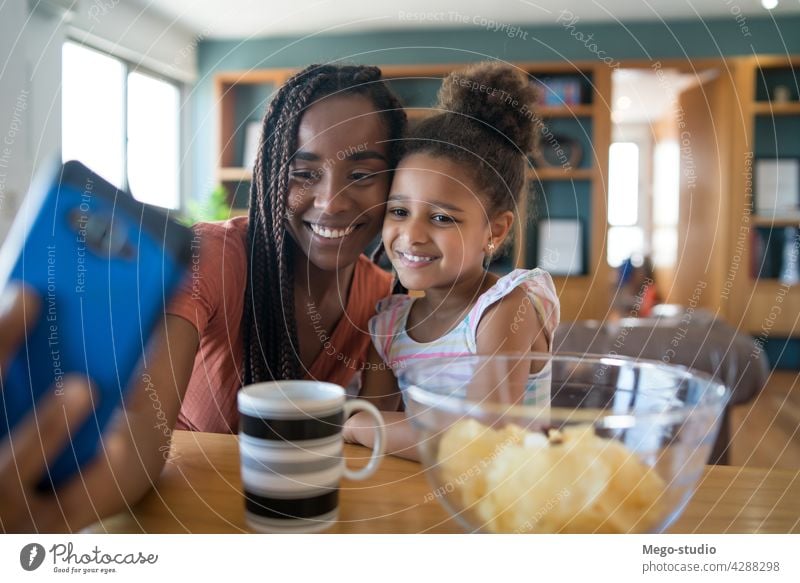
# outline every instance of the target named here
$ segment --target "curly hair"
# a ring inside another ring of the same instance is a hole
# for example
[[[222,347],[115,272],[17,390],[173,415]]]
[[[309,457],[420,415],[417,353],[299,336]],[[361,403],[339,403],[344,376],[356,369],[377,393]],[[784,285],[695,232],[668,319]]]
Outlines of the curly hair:
[[[389,141],[390,166],[394,167],[399,157],[399,140],[406,127],[406,115],[398,99],[381,78],[381,69],[371,66],[310,65],[289,79],[276,93],[263,120],[261,138],[255,164],[250,192],[248,236],[248,275],[243,318],[244,384],[264,381],[301,378],[303,369],[298,354],[297,329],[294,306],[294,275],[292,271],[293,247],[286,239],[287,198],[289,190],[289,169],[291,158],[297,147],[298,129],[303,113],[318,100],[332,94],[344,95],[355,94],[368,97],[384,120]]]
[[[508,65],[495,62],[482,62],[449,74],[444,80],[438,95],[437,108],[444,111],[420,122],[410,133],[404,143],[403,156],[418,153],[448,157],[472,170],[476,184],[486,198],[491,212],[515,210],[519,196],[526,184],[527,156],[536,146],[536,128],[539,122],[535,113],[537,91],[524,73]]]

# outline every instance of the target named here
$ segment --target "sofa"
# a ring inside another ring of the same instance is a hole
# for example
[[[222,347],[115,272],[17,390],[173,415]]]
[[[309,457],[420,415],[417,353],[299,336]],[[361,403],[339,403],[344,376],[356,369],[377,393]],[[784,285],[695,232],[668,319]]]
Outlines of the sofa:
[[[736,330],[723,321],[715,318],[711,313],[701,309],[689,310],[669,317],[627,318],[614,322],[582,321],[561,323],[554,334],[554,353],[611,354],[642,359],[656,360],[684,366],[711,374],[725,384],[731,391],[731,397],[723,416],[718,436],[709,463],[728,464],[730,440],[730,407],[750,401],[765,384],[769,371],[766,357],[751,337]]]

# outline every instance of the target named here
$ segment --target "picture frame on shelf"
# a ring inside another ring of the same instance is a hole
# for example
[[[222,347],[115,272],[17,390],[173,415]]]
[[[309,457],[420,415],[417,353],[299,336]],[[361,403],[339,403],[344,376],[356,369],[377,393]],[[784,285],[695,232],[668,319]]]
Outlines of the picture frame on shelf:
[[[760,158],[755,161],[755,210],[757,215],[780,218],[800,215],[800,158],[780,157],[782,158]]]
[[[544,77],[533,80],[538,90],[539,94],[539,104],[543,106],[556,107],[579,105],[582,103],[583,96],[581,83],[579,79],[570,77]]]
[[[579,220],[571,219],[545,219],[538,222],[538,255],[537,262],[538,266],[553,275],[582,275],[584,262],[583,253],[582,228]]]

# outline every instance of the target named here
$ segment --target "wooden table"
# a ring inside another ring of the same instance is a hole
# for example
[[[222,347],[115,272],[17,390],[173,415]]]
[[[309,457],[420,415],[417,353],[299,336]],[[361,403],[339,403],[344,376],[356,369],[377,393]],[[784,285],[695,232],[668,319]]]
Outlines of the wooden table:
[[[155,489],[128,512],[105,519],[89,528],[89,532],[136,533],[227,533],[248,532],[244,517],[236,436],[175,431],[170,458]],[[669,531],[674,533],[800,533],[800,471],[756,469],[719,466],[708,466],[696,493],[682,515]],[[360,482],[342,481],[339,521],[329,532],[344,533],[459,533],[463,531],[433,496],[420,464],[387,456],[373,478]],[[364,464],[370,453],[366,448],[347,445],[345,451],[350,466]]]

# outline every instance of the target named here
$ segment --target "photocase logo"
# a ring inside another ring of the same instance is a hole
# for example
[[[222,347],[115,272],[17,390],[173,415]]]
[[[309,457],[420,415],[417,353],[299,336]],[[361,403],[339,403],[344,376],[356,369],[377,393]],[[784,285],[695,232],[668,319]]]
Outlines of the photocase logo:
[[[35,543],[30,543],[23,547],[20,553],[20,563],[23,569],[27,571],[33,571],[40,567],[44,560],[46,553],[44,548],[42,545]]]

